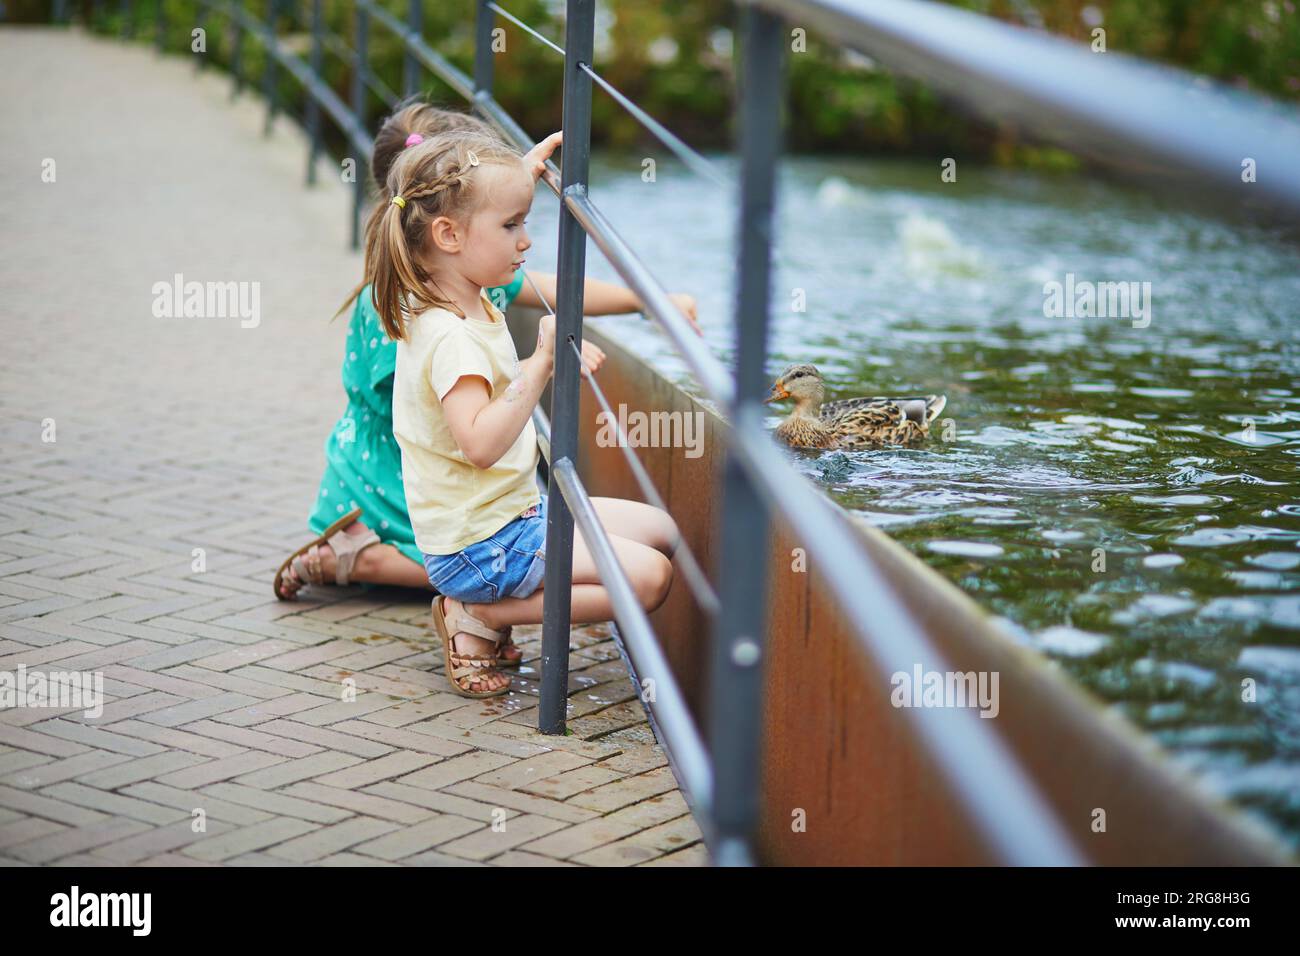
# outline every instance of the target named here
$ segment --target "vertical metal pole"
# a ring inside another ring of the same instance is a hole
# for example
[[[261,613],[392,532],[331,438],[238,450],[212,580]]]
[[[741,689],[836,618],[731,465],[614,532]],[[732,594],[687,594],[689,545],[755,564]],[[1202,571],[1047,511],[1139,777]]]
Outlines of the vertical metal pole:
[[[244,84],[244,68],[243,53],[244,33],[241,20],[237,9],[231,16],[230,21],[234,31],[234,36],[232,42],[231,67],[234,79],[232,89],[232,99],[236,97],[242,92]]]
[[[164,50],[165,44],[166,25],[165,8],[165,0],[155,0],[156,4],[155,31],[155,42],[156,48],[160,53]]]
[[[404,76],[403,85],[405,94],[409,96],[418,90],[420,83],[420,65],[409,47],[405,47],[404,60]],[[408,25],[412,33],[418,36],[422,36],[423,30],[423,0],[409,0],[408,19]]]
[[[280,17],[282,0],[270,0],[265,28],[266,34],[265,52],[266,60],[263,73],[263,90],[267,103],[267,112],[264,127],[264,135],[269,135],[278,111],[278,63],[274,52],[278,43],[277,34],[278,21]]]
[[[555,480],[556,462],[576,459],[580,380],[577,357],[567,342],[582,343],[586,233],[566,205],[563,197],[586,194],[590,148],[591,80],[578,66],[593,64],[594,0],[568,0],[564,48],[563,137],[558,257],[557,312],[551,418],[551,473],[548,481],[546,565],[545,574],[539,731],[548,734],[564,734],[566,716],[574,528],[572,515]]]
[[[97,28],[102,24],[104,15],[105,0],[94,0],[92,11],[93,25]]]
[[[487,0],[477,0],[474,80],[475,94],[484,92],[491,96],[494,80],[494,53],[492,49],[492,32],[495,25],[495,12],[486,6]]]
[[[54,0],[52,16],[52,22],[56,24],[64,23],[68,20],[67,0]]]
[[[368,56],[369,36],[369,13],[364,7],[357,5],[355,21],[355,60],[351,89],[352,109],[361,127],[366,125],[367,81],[369,70]]]
[[[368,58],[369,15],[366,9],[358,5],[356,9],[355,28],[355,60],[351,90],[352,110],[360,126],[364,128],[367,121],[366,117]],[[354,250],[360,248],[362,211],[365,195],[365,156],[359,156],[356,163],[351,238],[351,246]]]
[[[728,453],[724,467],[721,542],[721,611],[716,619],[710,675],[709,744],[715,772],[714,801],[710,809],[718,838],[715,860],[720,866],[752,863],[749,850],[758,824],[763,663],[766,642],[770,515],[735,457]],[[759,413],[764,390],[776,163],[779,155],[784,42],[782,21],[747,4],[742,8],[743,42],[741,47],[739,151],[742,170],[737,254],[739,283],[736,311],[736,416]]]
[[[134,36],[135,27],[134,20],[134,6],[131,0],[121,0],[120,9],[122,18],[121,31],[121,35],[125,37],[130,38]]]
[[[310,140],[306,179],[308,185],[313,185],[317,182],[316,168],[321,146],[321,117],[320,106],[314,95],[308,89],[306,105],[306,124]],[[311,18],[312,44],[310,58],[310,66],[313,76],[320,78],[323,66],[323,0],[311,0]]]

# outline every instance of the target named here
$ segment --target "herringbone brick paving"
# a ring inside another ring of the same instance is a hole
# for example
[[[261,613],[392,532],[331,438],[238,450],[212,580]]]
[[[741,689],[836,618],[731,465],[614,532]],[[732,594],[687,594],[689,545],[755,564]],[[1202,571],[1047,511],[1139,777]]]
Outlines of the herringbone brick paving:
[[[510,697],[472,702],[449,692],[424,596],[390,590],[326,589],[280,604],[269,590],[275,566],[305,535],[305,520],[323,461],[320,444],[341,407],[338,377],[344,322],[328,322],[361,266],[345,246],[348,196],[334,168],[323,164],[320,187],[303,187],[305,144],[288,120],[262,138],[263,110],[250,96],[230,103],[228,80],[212,71],[196,76],[189,60],[63,30],[0,29],[2,245],[0,249],[0,435],[0,669],[102,673],[106,706],[97,718],[69,708],[27,707],[0,711],[0,863],[7,865],[700,865],[708,856],[604,625],[577,629],[572,636],[569,737],[547,737],[535,732],[539,628],[515,628],[527,657]],[[158,318],[152,313],[153,283],[196,280],[260,282],[260,323],[243,329],[238,318]]]

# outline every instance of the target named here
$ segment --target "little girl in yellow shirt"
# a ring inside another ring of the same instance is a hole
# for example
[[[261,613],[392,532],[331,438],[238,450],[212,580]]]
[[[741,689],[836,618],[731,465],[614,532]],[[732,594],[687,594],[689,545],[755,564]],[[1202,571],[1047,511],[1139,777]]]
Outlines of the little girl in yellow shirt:
[[[433,603],[434,623],[443,639],[447,678],[455,692],[468,697],[496,697],[510,690],[497,649],[512,625],[542,622],[547,500],[537,488],[538,449],[531,415],[554,368],[554,316],[541,318],[536,351],[520,362],[502,315],[483,290],[510,283],[531,244],[524,226],[543,163],[528,165],[520,154],[496,138],[465,130],[439,135],[404,151],[388,175],[392,200],[367,234],[366,274],[385,333],[398,343],[393,393],[393,432],[401,451],[403,485],[416,541],[432,584],[441,594]],[[671,559],[680,536],[672,518],[660,509],[634,501],[595,497],[591,501],[644,608],[651,611],[664,601],[674,576]],[[610,620],[613,608],[581,533],[574,540],[571,609],[575,624]]]

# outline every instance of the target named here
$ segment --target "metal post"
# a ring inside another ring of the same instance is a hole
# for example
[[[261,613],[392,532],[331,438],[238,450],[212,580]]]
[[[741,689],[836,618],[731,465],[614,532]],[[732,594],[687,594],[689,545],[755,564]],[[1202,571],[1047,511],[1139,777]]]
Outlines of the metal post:
[[[474,88],[476,93],[483,92],[491,94],[494,82],[494,53],[492,49],[492,36],[496,14],[487,5],[487,0],[480,0],[477,5],[474,77]]]
[[[404,78],[403,83],[404,93],[408,96],[418,91],[420,83],[420,63],[407,45],[404,55]],[[423,30],[423,0],[409,0],[408,17],[408,26],[415,35],[422,36]]]
[[[68,19],[67,0],[54,0],[52,15],[52,21],[57,24],[65,23]]]
[[[310,140],[310,145],[306,175],[307,185],[313,185],[317,182],[316,168],[321,146],[321,108],[315,96],[308,93],[306,105],[306,124]],[[323,0],[311,0],[311,16],[312,44],[310,58],[310,67],[313,75],[320,78],[323,66]]]
[[[539,709],[539,731],[548,734],[565,733],[572,582],[573,516],[558,487],[555,473],[563,459],[576,460],[580,378],[577,357],[568,344],[570,338],[580,347],[582,336],[586,234],[563,200],[569,194],[586,195],[590,146],[591,80],[578,66],[592,64],[594,39],[594,0],[568,0],[564,43],[563,137],[558,257],[557,311],[551,417],[551,474],[549,478],[541,685]]]
[[[278,62],[274,52],[277,46],[277,28],[283,0],[270,0],[265,28],[266,32],[265,54],[266,58],[263,74],[263,90],[267,103],[267,112],[264,127],[264,135],[269,135],[278,111]]]
[[[355,21],[355,61],[351,87],[352,109],[362,127],[366,126],[366,115],[367,93],[366,82],[369,71],[368,55],[369,37],[369,14],[367,8],[357,5]]]
[[[244,84],[244,70],[243,53],[244,33],[241,20],[236,9],[230,20],[234,33],[231,56],[231,68],[233,76],[232,99],[242,92]]]
[[[105,0],[94,0],[92,11],[92,25],[97,28],[102,25],[104,16]]]
[[[166,24],[165,7],[165,0],[155,0],[156,4],[155,29],[155,43],[157,50],[161,53],[165,47]]]
[[[122,0],[119,6],[122,18],[121,29],[121,36],[129,38],[134,36],[135,29],[134,18],[134,6],[132,0]]]
[[[715,770],[714,805],[709,809],[718,834],[717,863],[724,866],[748,863],[758,820],[762,702],[763,659],[766,643],[770,515],[735,455],[728,452],[724,468],[721,531],[721,611],[716,618],[710,676],[709,744]],[[743,34],[740,97],[739,151],[742,169],[737,258],[739,283],[736,311],[735,412],[758,407],[766,384],[765,374],[775,174],[780,145],[780,112],[784,45],[782,22],[773,15],[746,5],[742,10]]]
[[[358,123],[363,129],[366,125],[366,105],[367,99],[366,78],[369,70],[368,55],[369,12],[359,4],[356,9],[355,26],[355,62],[351,90],[352,109]],[[351,247],[356,250],[360,247],[362,211],[365,197],[365,157],[358,156],[356,166],[354,184]]]

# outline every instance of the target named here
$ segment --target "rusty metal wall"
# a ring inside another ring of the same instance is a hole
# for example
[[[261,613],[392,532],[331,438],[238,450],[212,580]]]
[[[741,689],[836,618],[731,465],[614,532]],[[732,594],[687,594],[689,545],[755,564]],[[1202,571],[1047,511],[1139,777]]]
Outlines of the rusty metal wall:
[[[982,865],[996,862],[959,811],[944,780],[912,740],[905,709],[891,707],[889,675],[873,672],[820,581],[813,558],[802,573],[791,566],[796,543],[781,526],[770,551],[770,625],[765,682],[761,850],[765,863],[790,865]],[[1033,652],[1014,644],[964,594],[878,530],[844,513],[860,530],[862,548],[882,566],[896,591],[955,670],[999,672],[1000,715],[990,721],[1036,781],[1087,859],[1105,865],[1249,865],[1293,863],[1275,834],[1198,791],[1166,762],[1153,743],[1094,701]],[[609,337],[590,327],[584,334],[609,354],[598,378],[614,410],[704,412],[704,454],[691,460],[682,449],[643,447],[635,450],[707,573],[717,581],[714,478],[724,446],[719,418]],[[705,727],[709,623],[680,579],[651,620],[699,724]],[[597,445],[598,406],[584,385],[581,405],[579,469],[590,495],[642,499],[619,448]],[[536,313],[515,308],[510,319],[522,355],[536,342]],[[1099,810],[1105,813],[1105,831],[1096,830]]]

